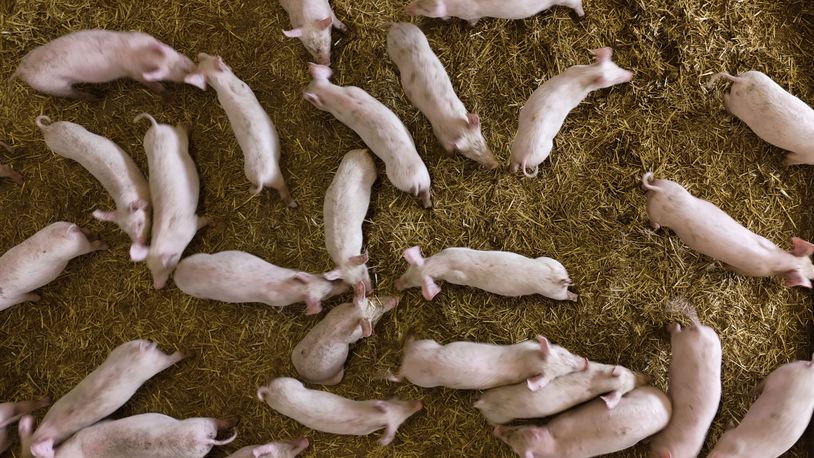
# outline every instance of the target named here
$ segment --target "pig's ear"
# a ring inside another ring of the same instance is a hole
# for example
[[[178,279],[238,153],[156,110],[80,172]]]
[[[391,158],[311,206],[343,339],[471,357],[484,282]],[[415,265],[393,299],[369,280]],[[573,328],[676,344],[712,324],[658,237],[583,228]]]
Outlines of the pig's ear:
[[[795,257],[810,256],[814,253],[814,244],[808,242],[797,237],[792,237],[792,247],[793,245],[792,253]]]
[[[369,258],[369,256],[367,252],[364,253],[356,256],[352,256],[349,260],[350,263],[356,265],[362,265],[368,262]]]
[[[427,301],[432,300],[439,292],[440,294],[441,289],[434,281],[431,276],[424,276],[422,280],[422,292],[423,296]]]
[[[312,278],[311,274],[304,272],[297,272],[292,278],[296,281],[300,282],[304,284],[309,284],[307,283],[311,282]]]
[[[605,403],[608,409],[612,409],[618,405],[621,400],[622,396],[619,391],[613,391],[609,393],[600,397]]]
[[[536,376],[528,378],[527,381],[527,386],[530,391],[535,392],[539,390],[548,384],[550,380],[543,374],[541,374]]]
[[[551,352],[551,348],[549,340],[546,337],[542,336],[537,336],[538,344],[539,342],[540,349],[544,356],[548,356]]]
[[[205,75],[201,73],[188,73],[184,78],[184,82],[198,88],[202,90],[207,90]]]
[[[365,285],[363,281],[359,281],[358,283],[354,285],[354,296],[353,303],[358,307],[362,307],[366,306],[367,301],[366,296],[366,290]]]
[[[322,109],[323,105],[321,100],[317,94],[309,92],[304,92],[303,96],[305,100],[306,100],[312,104],[316,107],[320,109]]]
[[[480,118],[478,114],[472,113],[468,113],[467,118],[467,123],[469,128],[472,129],[479,129],[481,124]]]
[[[619,370],[619,366],[614,366],[611,371],[610,374],[612,377],[618,377],[621,375],[621,371]]]
[[[314,22],[315,27],[319,30],[325,30],[330,28],[332,24],[333,21],[331,17],[327,17],[323,19],[315,21]]]
[[[387,413],[389,405],[386,401],[382,401],[380,400],[375,402],[374,407],[378,410],[383,413]]]
[[[597,63],[603,63],[611,61],[612,53],[612,48],[608,47],[600,48],[592,50],[592,54],[593,54]]]
[[[415,246],[405,250],[403,254],[404,259],[406,260],[408,264],[419,266],[423,266],[424,260],[421,254],[419,246]]]
[[[148,204],[145,200],[141,199],[137,199],[139,200],[132,201],[128,206],[128,211],[131,213],[135,213],[136,211],[143,210],[147,208]]]
[[[329,281],[335,281],[340,279],[341,277],[341,270],[339,269],[333,269],[333,270],[326,272],[323,274],[323,278]]]
[[[298,38],[302,36],[303,32],[302,28],[293,28],[295,29],[288,30],[284,30],[283,33],[286,37],[293,38]]]
[[[788,287],[801,286],[808,288],[812,288],[812,284],[810,280],[803,275],[800,271],[795,269],[791,271],[784,273],[784,286]]]
[[[373,333],[373,329],[371,321],[367,319],[361,319],[359,325],[360,323],[363,333],[363,337],[368,338],[366,337],[370,337]]]

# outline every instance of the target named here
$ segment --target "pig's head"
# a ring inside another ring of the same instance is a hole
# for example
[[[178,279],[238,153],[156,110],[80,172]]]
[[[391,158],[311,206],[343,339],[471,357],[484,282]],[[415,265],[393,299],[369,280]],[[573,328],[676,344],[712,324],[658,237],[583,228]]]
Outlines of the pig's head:
[[[402,290],[414,287],[421,286],[423,297],[427,300],[432,300],[441,290],[430,275],[425,274],[425,267],[426,261],[422,256],[418,245],[405,250],[403,256],[408,264],[408,270],[395,282],[395,286],[398,290]]]
[[[250,448],[245,458],[294,458],[309,446],[309,441],[303,437],[299,439],[282,442],[276,442]],[[243,458],[243,455],[237,455]]]
[[[383,415],[386,425],[384,433],[379,441],[379,445],[387,445],[391,443],[395,437],[395,434],[401,424],[408,418],[422,409],[423,405],[421,401],[416,400],[404,401],[397,398],[392,398],[387,401],[375,401],[374,407],[379,413]]]
[[[304,272],[298,272],[291,279],[295,288],[299,289],[303,297],[306,304],[306,315],[318,314],[322,309],[321,301],[348,291],[349,286],[341,281],[330,281],[320,276]]]
[[[326,280],[332,281],[341,280],[350,285],[355,285],[360,282],[364,283],[367,294],[371,293],[373,289],[368,269],[366,265],[369,259],[367,252],[360,255],[353,256],[345,263],[339,266],[334,270],[324,273],[323,276]]]
[[[589,84],[593,90],[610,87],[614,85],[629,82],[633,76],[632,72],[621,68],[611,60],[612,52],[612,48],[607,47],[598,49],[592,51],[596,61],[593,66],[596,70],[590,74],[592,78]]]
[[[796,268],[792,270],[783,273],[784,281],[784,285],[788,287],[801,286],[808,288],[813,287],[810,279],[814,279],[814,267],[810,257],[814,252],[814,245],[795,236],[792,240],[792,249],[791,254],[795,259]]]
[[[523,426],[503,426],[501,425],[494,428],[494,435],[511,447],[520,457],[527,458],[534,458],[535,454],[534,452],[545,453],[550,456],[556,456],[556,444],[554,439],[547,427]]]
[[[589,366],[589,362],[587,358],[581,357],[573,354],[564,348],[559,346],[550,344],[547,338],[543,336],[537,336],[537,342],[528,342],[526,345],[532,350],[529,354],[532,358],[526,361],[530,369],[541,368],[540,374],[527,379],[527,385],[530,391],[537,391],[546,385],[552,380],[556,378],[573,372],[587,370]]]
[[[385,313],[393,309],[399,302],[398,298],[389,296],[380,298],[374,297],[367,298],[365,287],[363,282],[358,282],[354,288],[354,299],[353,303],[360,318],[360,324],[362,328],[364,337],[370,337],[376,324]]]
[[[461,136],[454,140],[450,145],[446,145],[447,149],[457,151],[466,157],[482,164],[490,169],[495,169],[498,165],[481,132],[481,125],[479,115],[470,112],[467,117],[466,124]]]
[[[330,66],[330,60],[331,34],[332,18],[327,16],[326,18],[307,23],[300,27],[289,30],[283,31],[284,35],[290,38],[299,38],[313,58],[316,61],[320,64]]]
[[[204,53],[198,53],[198,64],[194,71],[186,75],[184,79],[185,83],[195,86],[203,90],[207,88],[207,83],[212,83],[225,75],[232,75],[232,71],[230,67],[224,63],[222,57],[211,55]]]
[[[191,59],[184,55],[179,53],[168,45],[156,40],[148,43],[137,51],[135,58],[138,75],[137,79],[147,82],[172,81],[172,82],[183,83],[187,75],[195,70],[195,66]]]
[[[444,0],[415,0],[405,8],[405,13],[410,16],[422,16],[432,18],[443,18],[448,17],[447,8]]]

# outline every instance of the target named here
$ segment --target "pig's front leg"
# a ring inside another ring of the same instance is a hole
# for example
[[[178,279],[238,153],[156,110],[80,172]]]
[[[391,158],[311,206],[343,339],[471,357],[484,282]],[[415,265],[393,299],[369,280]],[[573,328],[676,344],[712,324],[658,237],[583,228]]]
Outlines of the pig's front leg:
[[[331,11],[332,21],[332,26],[338,30],[342,31],[343,32],[347,32],[347,27],[338,19],[333,11]]]
[[[0,164],[0,177],[5,177],[10,179],[14,182],[18,184],[22,184],[23,178],[21,174],[13,170],[7,166]]]
[[[203,217],[197,216],[196,231],[201,229],[211,223],[211,219],[208,217]]]

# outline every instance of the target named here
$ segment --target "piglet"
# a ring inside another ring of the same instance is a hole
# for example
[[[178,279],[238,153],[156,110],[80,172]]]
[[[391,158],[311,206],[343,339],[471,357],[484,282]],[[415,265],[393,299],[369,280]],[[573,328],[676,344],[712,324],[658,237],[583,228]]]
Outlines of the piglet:
[[[199,193],[199,178],[192,159],[188,151],[188,130],[179,124],[176,128],[165,124],[158,124],[152,116],[145,112],[135,117],[134,122],[147,118],[152,125],[144,136],[144,148],[148,158],[150,192],[154,209],[153,218],[152,239],[147,258],[147,263],[153,277],[155,289],[160,289],[165,286],[170,275],[180,260],[183,252],[198,230],[207,224],[207,219],[196,215]]]
[[[225,111],[244,156],[244,172],[251,183],[255,186],[254,193],[258,194],[266,187],[271,187],[278,192],[282,201],[289,207],[295,208],[297,204],[292,198],[279,166],[280,154],[280,145],[278,133],[269,116],[260,104],[251,88],[235,76],[230,67],[226,65],[221,57],[201,53],[197,55],[199,61],[196,71],[187,75],[185,81],[205,90],[207,82],[216,90],[219,102]]]
[[[103,83],[126,77],[137,80],[155,92],[163,91],[164,87],[159,81],[183,82],[186,75],[194,69],[193,61],[166,44],[147,34],[139,32],[122,32],[94,29],[70,33],[34,49],[24,56],[19,66],[11,78],[19,77],[37,91],[54,96],[96,100],[95,96],[73,87],[77,83]]]
[[[7,427],[17,422],[20,418],[46,406],[51,402],[48,397],[35,401],[28,401],[0,403],[0,455],[10,447],[12,441],[8,434]]]
[[[574,355],[562,347],[550,344],[544,336],[538,336],[536,341],[525,341],[511,345],[496,345],[463,341],[453,342],[443,346],[430,339],[417,341],[409,336],[404,347],[401,367],[396,375],[387,377],[392,381],[400,381],[405,378],[413,384],[427,388],[443,386],[455,389],[485,389],[525,382],[529,390],[537,391],[556,378],[578,371],[586,370],[588,366],[588,359]]]
[[[102,185],[111,196],[116,204],[116,210],[112,211],[94,210],[93,217],[102,221],[115,222],[131,239],[130,257],[134,261],[141,261],[146,258],[148,251],[146,241],[150,228],[150,193],[147,181],[136,164],[128,154],[114,142],[102,136],[90,132],[80,125],[64,121],[52,122],[48,116],[38,116],[34,123],[41,129],[47,146],[58,155],[76,161],[92,174]]]
[[[146,381],[186,357],[185,353],[179,352],[168,355],[158,349],[156,343],[144,340],[134,340],[120,345],[113,350],[102,364],[52,406],[32,436],[30,450],[31,454],[38,458],[49,458],[54,456],[54,448],[73,434],[107,417],[127,402]]]
[[[349,351],[349,346],[364,338],[371,336],[375,325],[382,316],[396,306],[399,300],[395,297],[366,298],[364,285],[361,281],[355,287],[355,296],[353,302],[342,304],[332,309],[296,346],[292,354],[292,361],[301,378],[309,383],[328,385],[336,385],[343,379],[344,367]]]
[[[227,458],[293,458],[297,456],[309,446],[309,441],[303,437],[299,439],[282,442],[274,442],[263,445],[259,445],[247,446],[228,456]]]
[[[386,401],[378,400],[354,401],[328,392],[307,389],[297,379],[280,377],[271,381],[269,385],[257,389],[257,397],[279,413],[293,419],[309,428],[334,434],[351,435],[367,435],[384,428],[386,430],[379,441],[380,445],[387,445],[392,442],[399,427],[406,419],[422,409],[422,404],[419,400],[404,401],[394,398]]]
[[[407,23],[396,23],[391,26],[387,38],[387,48],[390,58],[398,67],[403,88],[408,98],[429,120],[436,136],[446,151],[451,153],[455,151],[491,169],[496,168],[498,165],[481,132],[480,118],[477,114],[469,112],[456,94],[445,68],[432,50],[423,32],[417,26]]]
[[[814,412],[814,357],[812,361],[797,361],[783,365],[768,375],[758,388],[761,392],[758,398],[750,408],[741,422],[737,427],[729,430],[721,437],[708,458],[745,458],[750,457],[773,458],[780,457],[798,441],[805,431]]]
[[[578,16],[585,16],[581,0],[415,0],[405,8],[406,15],[415,16],[423,16],[433,18],[442,18],[446,20],[452,17],[464,19],[474,26],[482,17],[488,17],[517,20],[527,18],[535,15],[554,6],[564,6],[573,9]]]
[[[332,27],[344,32],[347,30],[346,26],[338,20],[330,6],[328,0],[280,0],[281,5],[289,15],[292,29],[283,32],[285,36],[292,38],[299,38],[314,60],[320,64],[330,66],[331,32]]]
[[[432,300],[441,290],[434,280],[439,279],[454,284],[474,287],[496,294],[513,297],[535,294],[539,294],[553,299],[576,301],[578,296],[567,289],[573,283],[563,265],[552,258],[542,257],[532,259],[511,252],[493,251],[482,251],[465,248],[447,248],[427,259],[422,258],[419,246],[406,249],[403,255],[409,265],[407,270],[395,283],[396,288],[400,290],[421,286],[423,295],[426,300]]]
[[[107,243],[97,240],[91,240],[92,234],[74,224],[66,222],[57,222],[46,227],[0,256],[0,311],[23,302],[40,300],[40,296],[32,292],[56,279],[65,268],[71,259],[94,251],[108,249]]]
[[[761,71],[748,71],[737,76],[724,72],[713,75],[708,84],[710,86],[722,77],[732,82],[730,93],[724,95],[725,103],[729,111],[744,122],[761,138],[767,142],[790,152],[784,160],[784,165],[814,164],[814,109],[798,98],[788,92]]]
[[[674,409],[668,427],[650,442],[653,455],[662,458],[694,457],[699,455],[709,428],[716,414],[721,399],[721,369],[722,351],[719,337],[713,329],[700,323],[694,308],[687,302],[674,299],[672,306],[687,315],[692,320],[692,325],[683,329],[676,322],[668,328],[671,335],[672,357],[669,382],[669,393]]]
[[[726,263],[731,269],[740,274],[753,277],[782,276],[786,287],[801,286],[812,288],[810,279],[814,278],[814,267],[809,256],[814,253],[814,244],[792,237],[792,252],[785,252],[772,242],[744,227],[712,203],[695,197],[679,184],[670,180],[656,179],[650,171],[642,179],[643,188],[647,191],[647,211],[654,231],[663,226],[672,229],[690,248]]]
[[[368,254],[361,253],[363,242],[362,225],[368,210],[372,186],[377,178],[375,164],[366,149],[349,151],[344,157],[325,195],[323,211],[326,243],[327,250],[337,267],[324,275],[327,280],[342,280],[351,286],[363,281],[367,293],[373,289],[367,266]]]
[[[556,414],[601,395],[608,408],[616,407],[624,395],[639,386],[646,385],[650,378],[645,374],[634,372],[620,366],[612,366],[589,361],[587,370],[574,372],[556,378],[537,391],[530,391],[526,383],[499,387],[486,391],[473,406],[478,408],[490,424],[504,424],[516,419],[539,418]]]
[[[322,309],[321,301],[347,291],[348,286],[339,281],[328,281],[321,276],[275,266],[253,255],[239,251],[226,251],[213,254],[198,254],[185,258],[178,266],[174,276],[175,284],[185,293],[201,299],[211,299],[231,303],[263,303],[277,308],[300,302],[306,302],[306,315],[318,314]]]
[[[497,426],[494,431],[495,435],[509,445],[522,458],[586,458],[604,455],[629,448],[664,428],[670,419],[671,405],[666,395],[656,388],[646,386],[635,389],[624,396],[615,408],[609,410],[603,400],[597,399],[574,409],[557,416],[546,425],[541,427],[531,426]]]
[[[425,209],[432,206],[430,188],[431,184],[428,170],[416,150],[413,139],[406,127],[394,113],[362,89],[352,86],[343,87],[335,85],[329,81],[332,71],[329,67],[310,63],[309,68],[313,80],[304,93],[304,98],[321,110],[329,112],[338,120],[356,132],[374,154],[384,161],[388,178],[394,186],[400,190],[418,196]]]
[[[21,174],[15,171],[8,166],[0,163],[0,178],[8,178],[17,184],[22,184],[23,178]],[[8,152],[12,152],[11,147],[4,143],[0,141],[0,147],[5,148]]]
[[[568,114],[593,91],[628,82],[632,79],[633,73],[618,66],[611,60],[612,48],[602,48],[593,50],[596,61],[593,65],[577,65],[570,67],[560,74],[543,83],[531,96],[520,112],[518,131],[512,144],[511,163],[511,172],[521,170],[524,175],[531,177],[537,176],[539,166],[551,153],[554,138],[559,132]],[[528,173],[530,167],[534,172]]]

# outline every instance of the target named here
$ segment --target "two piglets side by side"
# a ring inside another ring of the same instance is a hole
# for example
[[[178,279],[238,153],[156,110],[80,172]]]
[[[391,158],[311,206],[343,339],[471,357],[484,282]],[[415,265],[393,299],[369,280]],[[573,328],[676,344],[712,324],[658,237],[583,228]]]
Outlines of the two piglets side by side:
[[[15,171],[7,165],[0,163],[0,178],[7,178],[17,184],[22,184],[23,178],[21,174]],[[9,152],[13,152],[10,146],[0,141],[0,147],[7,150]]]
[[[438,139],[446,151],[451,153],[455,151],[491,169],[499,166],[481,133],[481,125],[479,115],[469,112],[456,94],[446,70],[431,48],[423,32],[417,26],[407,23],[396,23],[390,27],[387,39],[387,48],[389,56],[399,69],[401,82],[408,99],[428,118]]]
[[[422,16],[447,20],[451,17],[459,18],[467,21],[474,26],[481,18],[488,17],[514,20],[527,18],[535,15],[554,6],[563,6],[573,9],[579,17],[584,15],[582,0],[415,0],[405,8],[406,15],[415,16]]]
[[[677,323],[673,324],[668,328],[671,335],[672,357],[669,382],[669,394],[674,408],[668,427],[651,442],[652,455],[664,458],[696,457],[700,453],[709,428],[716,414],[721,399],[721,369],[722,351],[719,337],[713,329],[700,323],[695,310],[687,303],[679,301],[675,302],[693,322],[691,326],[683,328]]]
[[[156,343],[143,340],[134,340],[120,345],[113,350],[102,364],[75,387],[56,402],[49,410],[31,438],[31,445],[24,444],[24,457],[29,452],[37,458],[50,458],[54,456],[54,448],[73,434],[107,417],[127,402],[146,381],[186,357],[185,353],[179,352],[168,355],[158,349]]]
[[[543,83],[531,96],[520,112],[518,131],[513,141],[511,149],[511,171],[516,173],[519,169],[526,176],[533,177],[537,175],[541,163],[547,159],[551,152],[554,138],[559,132],[568,114],[575,108],[593,91],[628,82],[632,79],[633,73],[620,67],[611,60],[612,52],[611,47],[592,50],[596,63],[589,65],[577,65],[570,67],[560,74]],[[527,169],[533,169],[530,174]]]
[[[46,227],[0,256],[0,311],[23,302],[40,300],[40,296],[32,292],[55,280],[65,268],[71,259],[94,251],[107,249],[107,244],[98,240],[91,240],[92,234],[74,224],[66,222],[57,222]]]
[[[291,378],[276,378],[268,386],[258,388],[257,397],[279,413],[295,420],[309,428],[334,434],[353,435],[367,435],[379,430],[385,430],[379,442],[383,446],[392,442],[399,427],[406,419],[422,409],[422,403],[416,400],[404,401],[394,398],[386,401],[378,400],[354,401],[328,392],[307,389],[298,380]]]
[[[770,374],[761,384],[762,392],[737,427],[726,432],[719,440],[710,454],[708,458],[748,458],[752,457],[771,458],[780,457],[798,441],[805,431],[814,411],[814,361],[797,361],[781,366]]]
[[[330,66],[331,36],[331,28],[333,27],[343,32],[347,30],[346,26],[338,20],[327,0],[280,0],[281,5],[289,15],[292,29],[283,32],[285,36],[292,38],[299,38],[314,60],[321,65]]]
[[[225,64],[221,57],[200,53],[198,57],[199,62],[195,72],[187,75],[185,81],[205,90],[207,83],[216,90],[219,102],[226,113],[233,131],[244,155],[244,172],[249,180],[254,186],[254,193],[259,194],[265,186],[275,189],[279,194],[282,201],[289,207],[293,208],[297,206],[290,194],[279,165],[280,155],[280,143],[277,131],[266,111],[262,107],[251,88],[244,82],[235,76],[230,67]]]
[[[725,103],[729,111],[744,122],[757,135],[766,142],[791,152],[784,160],[784,165],[814,164],[814,144],[811,139],[814,138],[814,109],[798,98],[788,92],[766,75],[758,71],[748,71],[736,76],[724,72],[714,75],[709,82],[710,87],[718,79],[722,77],[733,83],[730,92],[724,95]]]
[[[170,275],[180,260],[183,252],[198,230],[206,224],[207,220],[196,215],[199,193],[199,178],[193,161],[188,152],[188,130],[180,125],[175,127],[164,124],[158,124],[152,116],[145,112],[135,117],[134,122],[147,118],[152,123],[144,138],[144,148],[148,158],[150,192],[154,209],[153,216],[152,239],[147,256],[147,264],[152,274],[155,288],[160,289],[165,286]]]
[[[421,286],[424,299],[431,300],[442,290],[435,282],[436,279],[459,285],[474,287],[493,293],[511,297],[538,294],[554,299],[576,301],[578,296],[567,289],[573,283],[563,265],[554,259],[543,257],[532,259],[515,253],[498,251],[482,251],[465,248],[447,248],[426,259],[421,256],[420,248],[416,246],[405,250],[403,256],[409,265],[407,270],[394,284],[400,290]]]
[[[603,400],[597,399],[577,408],[556,416],[546,425],[541,427],[529,426],[497,426],[494,431],[495,435],[509,445],[521,458],[586,458],[605,455],[628,448],[661,430],[667,425],[671,414],[671,404],[666,395],[656,388],[646,386],[637,388],[624,396],[615,408],[609,409]]]
[[[165,88],[159,81],[183,82],[186,75],[195,69],[193,62],[166,44],[147,34],[139,32],[120,32],[96,29],[78,31],[65,35],[35,49],[26,54],[12,77],[19,77],[37,91],[54,96],[95,100],[96,96],[72,87],[79,83],[103,83],[126,77],[139,81],[150,89],[159,92]]]
[[[375,165],[367,150],[361,149],[346,153],[325,195],[323,211],[327,251],[336,265],[335,269],[325,274],[325,278],[332,281],[340,279],[350,286],[362,282],[369,294],[373,289],[367,265],[368,255],[361,253],[363,242],[362,226],[370,204],[371,188],[377,177]]]
[[[254,255],[238,251],[225,251],[213,254],[198,254],[185,258],[178,266],[174,275],[175,284],[186,294],[203,299],[211,299],[229,303],[261,303],[276,307],[281,307],[300,302],[306,302],[306,315],[317,314],[322,310],[321,301],[347,291],[348,287],[343,282],[326,280],[321,276],[275,266]]]
[[[679,184],[669,180],[657,179],[651,171],[642,177],[642,184],[647,193],[647,210],[652,228],[656,230],[663,226],[672,229],[690,248],[727,264],[734,271],[742,275],[758,277],[782,276],[786,287],[801,286],[812,288],[810,279],[814,278],[814,269],[810,257],[814,250],[814,244],[792,237],[792,252],[785,252],[772,242],[754,233],[740,224],[712,203],[695,197]]]
[[[589,361],[587,370],[574,372],[556,378],[537,391],[530,391],[526,383],[499,387],[486,391],[473,406],[478,408],[490,424],[504,424],[516,419],[540,418],[556,414],[601,395],[608,408],[616,407],[624,394],[649,382],[649,377],[644,374],[633,372],[623,367],[607,365]]]
[[[366,298],[364,284],[361,282],[356,285],[353,303],[342,304],[332,309],[295,347],[292,354],[292,361],[299,374],[306,382],[327,385],[336,385],[342,380],[344,373],[344,365],[348,357],[350,345],[372,335],[374,326],[383,315],[394,308],[398,303],[398,297]]]
[[[343,87],[335,85],[329,81],[332,71],[329,67],[310,63],[309,68],[313,80],[304,93],[304,98],[320,110],[329,112],[338,120],[356,132],[362,139],[370,150],[384,162],[386,167],[386,174],[393,185],[400,190],[418,196],[425,209],[431,207],[431,183],[429,173],[424,163],[418,154],[412,137],[403,123],[392,111],[362,89],[352,86]]]
[[[388,377],[391,381],[400,381],[406,379],[416,385],[427,388],[442,386],[455,389],[485,389],[525,382],[529,390],[537,391],[558,377],[577,371],[585,370],[588,366],[588,359],[571,354],[567,349],[551,344],[545,337],[539,336],[536,341],[526,341],[511,345],[497,345],[462,341],[441,345],[434,340],[415,340],[409,337],[404,347],[402,363],[396,375]]]
[[[34,401],[28,401],[0,403],[0,454],[6,451],[11,445],[12,441],[9,436],[7,428],[15,423],[23,417],[37,410],[47,406],[50,402],[48,397]]]
[[[149,185],[138,167],[129,155],[114,142],[102,136],[90,132],[80,125],[64,121],[53,122],[46,116],[38,116],[34,121],[42,132],[47,146],[57,155],[76,161],[95,177],[112,197],[116,205],[116,210],[111,211],[95,210],[92,216],[98,220],[116,223],[132,240],[130,256],[133,261],[141,261],[146,258],[148,250],[146,243],[150,228],[150,196]]]
[[[228,456],[227,458],[293,458],[297,456],[309,446],[309,441],[304,438],[282,442],[274,442],[262,445],[247,446]]]

